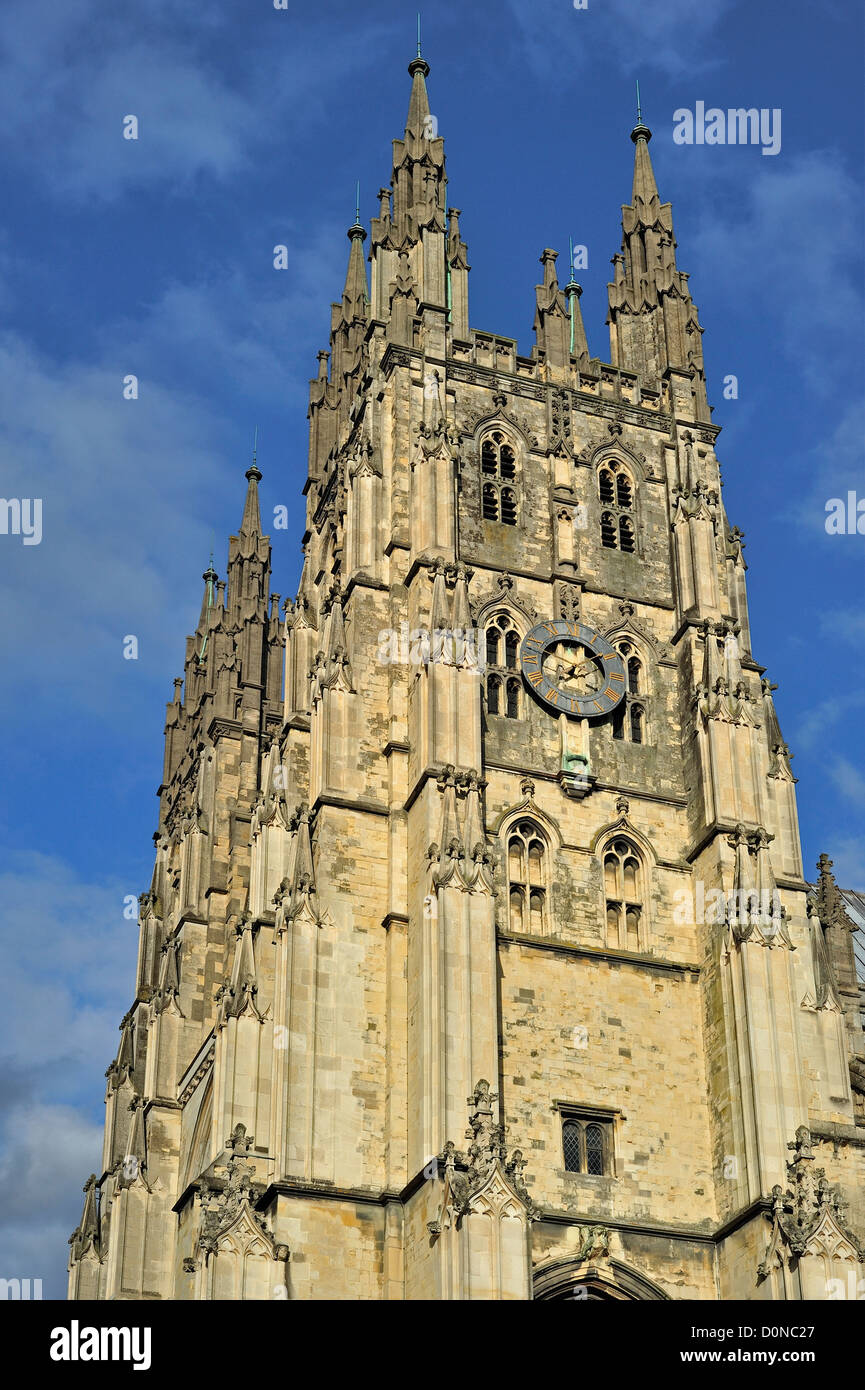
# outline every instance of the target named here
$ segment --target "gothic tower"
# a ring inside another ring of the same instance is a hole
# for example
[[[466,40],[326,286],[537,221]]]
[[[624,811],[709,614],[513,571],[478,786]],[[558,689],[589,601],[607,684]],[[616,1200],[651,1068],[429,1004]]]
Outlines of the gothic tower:
[[[367,280],[364,227],[350,226],[346,282],[311,389],[303,578],[281,621],[259,511],[255,463],[224,582],[209,567],[198,625],[168,709],[154,879],[141,900],[138,983],[107,1078],[105,1148],[71,1244],[70,1297],[142,1299],[818,1299],[850,1295],[864,1274],[865,1054],[849,922],[826,860],[815,891],[803,877],[793,776],[768,680],[751,650],[742,535],[725,517],[697,313],[650,163],[648,128],[636,125],[633,188],[609,290],[610,362],[590,357],[573,274],[560,285],[554,250],[542,251],[532,351],[469,326],[468,260],[426,91],[427,63],[414,59],[407,125],[370,229]]]

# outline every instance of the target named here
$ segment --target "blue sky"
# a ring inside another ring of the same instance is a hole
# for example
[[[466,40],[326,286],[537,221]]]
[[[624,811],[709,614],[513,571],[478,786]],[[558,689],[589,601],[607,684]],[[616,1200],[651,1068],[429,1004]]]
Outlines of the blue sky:
[[[80,1213],[80,1186],[100,1161],[103,1078],[132,989],[137,928],[122,917],[122,899],[148,886],[165,706],[198,610],[211,545],[222,574],[228,535],[240,521],[253,426],[259,424],[263,516],[285,503],[296,524],[273,534],[274,589],[293,594],[299,574],[308,383],[344,278],[356,179],[366,223],[390,174],[390,141],[403,133],[414,48],[414,10],[376,3],[311,6],[156,0],[132,8],[92,0],[7,0],[0,12],[0,122],[4,131],[0,244],[0,494],[44,499],[42,544],[0,535],[5,788],[0,817],[4,1016],[0,1174],[0,1276],[43,1277],[46,1296],[63,1294],[66,1240]],[[608,359],[605,286],[620,242],[620,204],[630,196],[635,79],[639,77],[661,198],[672,200],[679,256],[699,308],[729,518],[746,532],[754,653],[775,682],[781,727],[794,754],[806,865],[828,850],[844,886],[865,888],[863,536],[825,533],[826,500],[863,493],[862,13],[848,1],[592,0],[578,12],[568,0],[457,4],[439,0],[422,10],[430,99],[448,155],[449,193],[469,247],[471,324],[515,337],[528,353],[541,249],[588,246],[582,307],[592,354]],[[782,151],[673,144],[673,111],[705,106],[782,108]],[[140,378],[139,400],[123,401],[120,383],[129,372]],[[121,139],[127,113],[140,118],[139,141]],[[274,244],[289,245],[289,269],[273,270]],[[124,635],[138,635],[139,660],[122,659]],[[721,397],[727,373],[739,377],[739,400]]]

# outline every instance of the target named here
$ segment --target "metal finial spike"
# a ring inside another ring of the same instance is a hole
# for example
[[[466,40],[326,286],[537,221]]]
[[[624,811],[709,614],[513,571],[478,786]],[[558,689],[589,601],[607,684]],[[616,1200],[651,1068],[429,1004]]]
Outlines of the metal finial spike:
[[[257,466],[257,450],[258,428],[257,424],[254,428],[254,439],[252,461],[253,466]]]
[[[421,17],[420,12],[417,12],[417,57],[421,57]]]
[[[636,87],[637,109],[637,123],[638,125],[642,124],[640,90],[639,80],[636,80]]]
[[[355,225],[360,225],[359,210],[359,179],[356,183],[356,208]]]

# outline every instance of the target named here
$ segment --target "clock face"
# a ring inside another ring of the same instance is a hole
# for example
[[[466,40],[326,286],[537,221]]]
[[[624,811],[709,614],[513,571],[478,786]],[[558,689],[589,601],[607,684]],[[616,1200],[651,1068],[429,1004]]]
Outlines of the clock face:
[[[562,619],[537,624],[527,635],[521,644],[520,659],[523,675],[534,693],[550,710],[581,718],[596,718],[611,712],[623,697],[625,689],[624,663],[615,648],[593,628],[584,623]]]

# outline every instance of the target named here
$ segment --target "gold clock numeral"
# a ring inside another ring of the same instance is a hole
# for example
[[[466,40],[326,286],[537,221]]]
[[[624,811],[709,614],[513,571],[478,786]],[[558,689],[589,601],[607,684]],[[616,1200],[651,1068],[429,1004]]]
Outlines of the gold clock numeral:
[[[608,676],[608,680],[613,681],[624,683],[624,675],[620,673],[611,672]]]
[[[619,693],[613,688],[606,688],[602,693],[604,697],[611,699],[617,699]]]
[[[527,675],[528,680],[536,687],[542,683],[544,678],[542,673],[539,671],[528,672]]]
[[[547,698],[553,703],[558,704],[559,694],[560,693],[554,688],[549,691]]]
[[[592,702],[597,710],[603,711],[604,707],[602,703],[597,700]]]

